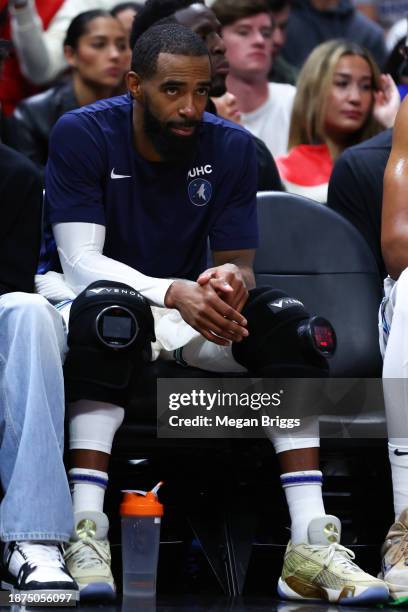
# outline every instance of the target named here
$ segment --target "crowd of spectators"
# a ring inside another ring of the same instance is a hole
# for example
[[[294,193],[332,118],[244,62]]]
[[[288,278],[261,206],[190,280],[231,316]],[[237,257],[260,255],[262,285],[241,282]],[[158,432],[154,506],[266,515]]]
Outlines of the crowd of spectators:
[[[393,240],[405,247],[386,207],[384,262],[381,240],[383,177],[391,151],[393,126],[408,86],[405,1],[388,6],[387,1],[313,0],[153,0],[119,3],[115,0],[0,0],[0,63],[4,63],[0,84],[0,165],[16,179],[0,178],[0,195],[7,210],[0,261],[0,316],[15,317],[16,304],[2,296],[19,290],[32,293],[36,256],[24,265],[24,251],[39,252],[42,233],[42,260],[35,290],[44,297],[23,302],[23,311],[36,310],[34,332],[51,316],[57,335],[64,339],[64,323],[48,311],[50,301],[63,309],[89,284],[103,280],[136,286],[152,306],[156,337],[153,354],[210,371],[254,372],[264,376],[270,366],[268,348],[250,355],[258,363],[254,370],[246,352],[247,324],[262,305],[262,292],[256,293],[252,264],[258,237],[254,209],[256,191],[290,191],[336,210],[359,230],[376,258],[380,278],[386,278],[387,263],[398,261],[398,275],[405,260],[389,246]],[[116,595],[107,536],[109,524],[103,508],[112,443],[125,411],[113,398],[76,396],[70,406],[72,514],[65,516],[57,537],[36,538],[66,542],[73,518],[75,529],[63,559],[60,546],[46,547],[59,582],[90,597],[112,598]],[[344,570],[354,576],[356,604],[386,602],[397,561],[383,570],[384,582],[366,574],[350,561],[350,552],[340,545],[340,520],[324,513],[318,455],[319,438],[314,428],[307,442],[271,438],[280,461],[284,489],[291,519],[292,540],[287,549],[278,591],[283,598],[304,598],[298,583],[291,581],[294,563],[303,581],[299,556],[314,560],[317,547],[338,580],[335,602],[343,598]],[[389,533],[408,535],[408,460],[408,447],[390,440],[390,461],[393,475],[397,527]],[[403,137],[387,171],[386,194],[395,186],[397,207],[402,200],[398,170],[405,144]],[[23,580],[16,557],[34,553],[27,543],[16,547],[9,536],[8,563],[14,582]],[[180,91],[197,77],[191,103],[181,110],[179,123],[170,115]],[[396,283],[388,279],[384,325],[387,341],[396,300]],[[61,362],[65,340],[53,344],[59,383],[58,419],[63,413]],[[14,243],[18,212],[20,262],[11,261],[2,253],[11,233]],[[20,181],[20,169],[33,179],[36,204],[22,222],[31,182]],[[194,217],[179,208],[186,175]],[[201,290],[212,296],[204,320],[195,312]],[[321,360],[293,367],[327,375],[327,362]],[[44,227],[32,229],[40,213],[41,186],[46,186]],[[214,256],[214,267],[204,271],[208,236]],[[132,204],[138,197],[142,202],[136,224]],[[57,442],[52,449],[60,468],[61,460]],[[166,82],[166,68],[180,77]],[[60,496],[62,504],[68,489],[64,479]],[[215,212],[204,215],[211,197]],[[194,134],[200,124],[200,150]],[[259,328],[254,325],[249,332],[256,339]],[[333,534],[326,540],[328,518]],[[395,366],[395,357],[387,365],[390,374]],[[399,118],[400,134],[408,123]],[[176,235],[181,251],[173,252]],[[245,302],[258,308],[243,311]],[[394,332],[393,347],[402,334]],[[402,591],[408,595],[408,576]]]
[[[395,83],[402,99],[406,88],[405,38],[399,39],[387,55],[386,37],[403,12],[403,5],[388,7],[386,2],[353,4],[348,0],[207,0],[211,10],[203,16],[202,33],[210,27],[205,21],[215,17],[221,25],[219,33],[223,38],[212,43],[213,64],[216,64],[211,110],[223,117],[241,124],[255,136],[259,162],[259,190],[280,188],[275,164],[265,148],[278,160],[279,170],[285,189],[309,196],[324,204],[327,200],[327,187],[334,162],[346,148],[364,141],[383,129],[392,127],[398,105]],[[0,38],[10,40],[11,46],[0,85],[0,98],[2,113],[1,139],[44,167],[47,157],[47,142],[51,128],[63,113],[96,100],[119,94],[125,89],[123,78],[130,61],[130,48],[117,59],[108,40],[97,49],[91,39],[100,35],[94,27],[75,31],[70,23],[77,14],[90,10],[111,11],[110,30],[115,29],[129,40],[133,19],[145,2],[118,3],[113,0],[55,0],[51,2],[36,2],[32,0],[2,0],[0,7]],[[163,0],[157,8],[159,20],[194,3]],[[370,92],[354,85],[359,56],[370,73]],[[336,90],[345,92],[341,100],[338,95],[338,117],[342,123],[333,139],[328,136],[328,124],[336,120],[332,106]],[[335,83],[343,63],[346,73],[352,72],[349,85]],[[104,69],[114,75],[111,83],[104,83]],[[97,67],[98,61],[106,63],[106,67]],[[94,50],[90,56],[86,46]],[[105,32],[108,38],[114,34]]]

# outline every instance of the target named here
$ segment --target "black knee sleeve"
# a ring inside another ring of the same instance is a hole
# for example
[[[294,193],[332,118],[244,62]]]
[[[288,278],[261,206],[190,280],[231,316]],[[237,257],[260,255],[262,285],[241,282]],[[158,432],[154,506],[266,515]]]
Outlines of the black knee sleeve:
[[[89,399],[124,404],[126,391],[135,366],[151,360],[151,342],[155,340],[153,316],[148,302],[141,294],[125,284],[109,281],[98,281],[88,286],[74,301],[70,312],[68,342],[69,350],[64,367],[67,395],[70,400]]]
[[[233,343],[232,350],[234,358],[251,372],[257,375],[275,377],[306,377],[325,376],[328,372],[327,358],[334,353],[336,341],[334,330],[328,321],[321,317],[310,317],[302,302],[281,292],[264,286],[250,291],[249,298],[242,312],[248,322],[249,336],[239,343]]]

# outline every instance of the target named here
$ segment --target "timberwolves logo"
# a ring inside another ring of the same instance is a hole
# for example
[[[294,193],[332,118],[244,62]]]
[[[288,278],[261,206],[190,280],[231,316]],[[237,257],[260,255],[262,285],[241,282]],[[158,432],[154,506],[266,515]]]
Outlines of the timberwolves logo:
[[[199,206],[203,206],[207,204],[210,200],[212,195],[212,185],[208,180],[197,178],[189,183],[188,188],[188,192],[190,200],[194,205]]]

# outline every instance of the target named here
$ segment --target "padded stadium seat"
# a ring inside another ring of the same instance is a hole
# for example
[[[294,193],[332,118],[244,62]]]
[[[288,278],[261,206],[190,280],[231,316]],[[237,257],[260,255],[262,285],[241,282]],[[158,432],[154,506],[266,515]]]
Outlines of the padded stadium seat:
[[[258,286],[270,285],[302,300],[311,314],[318,314],[327,318],[334,326],[338,342],[336,354],[330,362],[332,377],[375,377],[381,375],[381,359],[378,342],[377,314],[382,295],[382,284],[375,261],[368,246],[357,230],[346,220],[338,214],[322,205],[301,196],[278,192],[258,193],[258,213],[261,238],[254,265]]]
[[[358,231],[343,217],[322,205],[301,196],[278,192],[258,193],[258,212],[261,237],[254,264],[258,286],[269,285],[280,289],[297,298],[301,299],[310,313],[326,317],[333,324],[337,338],[337,350],[330,362],[331,376],[339,378],[381,378],[381,356],[379,351],[377,314],[382,295],[382,284],[374,258],[367,244]],[[379,395],[372,384],[367,395],[362,391],[360,415],[344,415],[342,424],[338,415],[328,414],[321,417],[321,434],[336,437],[344,424],[354,437],[365,437],[368,430],[372,437],[387,437],[382,402],[372,402],[370,392]]]

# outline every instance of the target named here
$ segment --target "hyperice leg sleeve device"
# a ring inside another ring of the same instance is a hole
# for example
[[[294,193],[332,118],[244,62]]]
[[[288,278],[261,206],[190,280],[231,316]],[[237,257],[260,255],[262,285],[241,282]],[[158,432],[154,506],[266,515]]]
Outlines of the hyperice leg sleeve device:
[[[89,399],[122,404],[134,369],[151,358],[151,342],[155,340],[153,315],[146,299],[138,292],[125,284],[103,280],[92,283],[74,300],[70,312],[68,342],[69,350],[64,367],[67,395],[70,401]]]

